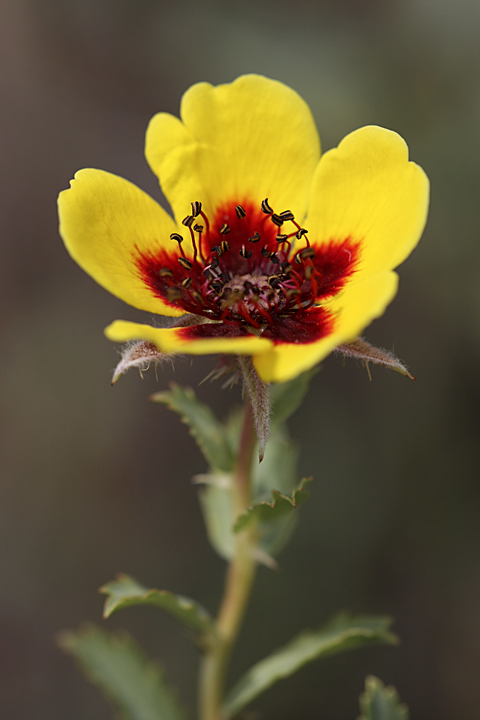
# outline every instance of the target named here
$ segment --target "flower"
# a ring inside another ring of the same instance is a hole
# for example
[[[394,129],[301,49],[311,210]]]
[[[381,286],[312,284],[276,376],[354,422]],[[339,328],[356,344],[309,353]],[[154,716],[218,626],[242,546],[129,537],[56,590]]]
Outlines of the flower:
[[[251,355],[258,374],[265,382],[286,381],[319,362],[336,347],[355,339],[372,320],[381,315],[396,293],[398,276],[392,270],[407,257],[417,243],[425,225],[428,206],[428,179],[421,168],[408,160],[408,147],[396,133],[373,125],[356,130],[321,158],[318,135],[309,107],[290,87],[259,75],[247,75],[225,85],[196,84],[183,95],[180,119],[161,112],[150,121],[146,137],[146,157],[173,211],[174,219],[145,193],[122,178],[94,168],[81,170],[59,198],[60,232],[72,257],[99,283],[126,302],[145,311],[178,318],[171,327],[164,328],[118,320],[105,329],[107,337],[116,342],[142,340],[153,344],[163,353],[226,354]]]

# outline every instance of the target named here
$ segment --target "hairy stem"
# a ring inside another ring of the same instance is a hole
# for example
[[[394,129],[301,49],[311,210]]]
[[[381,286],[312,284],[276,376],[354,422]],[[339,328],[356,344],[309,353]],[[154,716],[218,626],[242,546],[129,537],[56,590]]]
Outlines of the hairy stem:
[[[254,549],[256,541],[256,527],[249,527],[236,535],[234,555],[228,567],[223,597],[217,619],[217,638],[206,651],[202,663],[200,674],[200,720],[225,720],[222,712],[226,675],[232,648],[236,640],[252,588],[255,571]],[[256,441],[256,436],[251,405],[247,397],[245,405],[245,413],[234,481],[235,505],[236,515],[241,514],[251,502],[251,470]]]

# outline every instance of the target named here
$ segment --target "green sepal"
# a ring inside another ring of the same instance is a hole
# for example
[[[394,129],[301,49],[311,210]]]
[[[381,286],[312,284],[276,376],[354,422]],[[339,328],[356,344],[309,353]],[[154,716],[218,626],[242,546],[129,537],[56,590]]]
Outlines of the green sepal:
[[[398,640],[390,631],[391,619],[387,617],[363,616],[352,617],[346,614],[340,614],[332,619],[328,624],[316,631],[304,632],[268,657],[253,665],[228,694],[224,708],[225,717],[230,718],[279,680],[290,676],[308,662],[354,648],[372,644],[395,644]]]
[[[193,600],[184,596],[176,595],[167,590],[150,589],[142,585],[132,578],[121,573],[117,578],[100,588],[101,593],[107,595],[104,607],[104,617],[108,618],[118,610],[137,605],[152,605],[168,612],[189,628],[202,635],[209,635],[215,632],[214,620],[203,607]]]
[[[238,518],[234,526],[234,532],[238,532],[244,529],[252,520],[256,520],[260,523],[269,523],[277,520],[285,515],[290,513],[302,502],[310,495],[305,489],[314,478],[308,478],[302,480],[290,497],[275,490],[271,491],[272,497],[272,502],[262,501],[252,505]]]
[[[204,485],[199,492],[199,498],[209,541],[213,548],[219,556],[228,561],[233,557],[235,543],[233,529],[235,520],[234,501],[232,489],[233,477],[228,474],[212,474],[197,475],[195,481]]]
[[[138,644],[127,634],[110,634],[90,624],[77,632],[65,631],[59,636],[59,646],[73,656],[88,679],[106,696],[119,712],[123,720],[151,720],[156,717],[165,720],[184,720],[185,714],[168,684],[163,670],[146,656]]]
[[[169,391],[162,391],[151,396],[151,400],[165,405],[181,416],[183,422],[188,425],[191,434],[195,439],[200,449],[211,468],[227,472],[233,469],[235,461],[227,436],[225,429],[209,407],[200,401],[192,389],[172,383]]]
[[[365,682],[365,693],[360,696],[360,708],[362,715],[357,720],[409,720],[409,712],[407,706],[401,703],[397,692],[395,688],[391,686],[385,687],[383,683],[377,678],[373,676],[368,676]]]
[[[307,394],[310,382],[315,375],[319,372],[319,368],[317,367],[308,371],[285,383],[278,383],[272,384],[270,388],[271,414],[271,423],[278,425],[286,421],[300,406]]]

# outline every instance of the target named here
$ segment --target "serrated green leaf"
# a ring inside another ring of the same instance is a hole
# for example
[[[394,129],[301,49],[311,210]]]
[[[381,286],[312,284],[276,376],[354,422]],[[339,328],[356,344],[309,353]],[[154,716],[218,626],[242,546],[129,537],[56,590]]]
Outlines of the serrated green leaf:
[[[184,423],[188,425],[191,433],[211,468],[227,472],[231,471],[234,466],[234,457],[227,439],[225,430],[208,406],[199,401],[192,388],[185,388],[175,383],[171,383],[170,391],[165,391],[154,394],[150,398],[155,402],[162,403],[181,416]]]
[[[189,598],[174,594],[166,590],[150,589],[142,585],[127,575],[121,574],[114,580],[100,588],[100,592],[108,596],[104,608],[104,617],[108,618],[118,610],[137,605],[151,605],[167,611],[185,625],[198,633],[204,634],[210,634],[214,632],[214,621],[204,608]]]
[[[253,666],[240,680],[229,693],[224,707],[225,717],[230,718],[279,680],[290,676],[308,662],[353,648],[376,643],[394,644],[398,639],[390,632],[391,618],[362,616],[354,617],[344,614],[335,617],[325,626],[314,632],[304,632],[282,648]]]
[[[252,467],[252,505],[260,505],[259,509],[255,510],[251,519],[255,518],[261,520],[258,526],[259,550],[268,556],[276,555],[285,545],[291,537],[298,518],[298,513],[292,512],[292,503],[285,504],[281,499],[272,515],[271,511],[264,503],[271,505],[273,492],[277,497],[281,495],[291,499],[298,486],[297,464],[298,450],[289,438],[285,427],[273,427],[262,464],[254,463]]]
[[[271,502],[264,501],[251,505],[237,520],[234,527],[234,532],[239,532],[244,529],[253,521],[257,521],[258,541],[258,546],[263,554],[269,557],[276,555],[291,537],[297,518],[295,511],[298,505],[304,501],[309,495],[305,488],[313,479],[309,478],[303,480],[290,496],[284,495],[275,490],[271,492],[272,498]]]
[[[233,527],[235,520],[234,500],[232,492],[232,478],[229,474],[219,475],[203,475],[198,478],[204,485],[199,492],[200,503],[206,526],[209,541],[213,548],[223,559],[228,560],[233,556],[235,541]]]
[[[288,382],[272,384],[270,390],[270,395],[272,411],[271,420],[272,424],[280,424],[284,422],[299,408],[307,393],[310,381],[319,370],[317,367],[313,369],[305,372]]]
[[[272,502],[264,501],[251,505],[242,515],[238,517],[234,526],[234,532],[238,532],[244,529],[252,520],[256,520],[260,523],[271,523],[291,512],[302,502],[306,499],[309,495],[305,489],[312,480],[312,477],[301,481],[290,497],[275,490],[272,491]]]
[[[86,676],[112,703],[126,720],[183,720],[185,716],[166,680],[165,674],[162,669],[148,658],[138,644],[127,634],[110,634],[92,625],[84,628],[77,632],[67,631],[61,634],[59,641],[60,646],[75,658]]]
[[[377,678],[373,676],[366,677],[365,688],[365,693],[360,696],[360,709],[363,715],[357,720],[409,720],[409,714],[408,707],[400,702],[396,689],[391,686],[385,687],[383,683]]]

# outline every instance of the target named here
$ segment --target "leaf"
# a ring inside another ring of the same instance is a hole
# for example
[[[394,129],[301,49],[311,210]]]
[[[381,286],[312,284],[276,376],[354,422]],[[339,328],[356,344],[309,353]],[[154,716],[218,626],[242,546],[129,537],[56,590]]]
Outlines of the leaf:
[[[210,474],[197,476],[196,481],[206,484],[199,492],[200,503],[206,526],[209,541],[213,548],[223,559],[228,560],[233,556],[235,543],[233,527],[235,521],[234,500],[231,487],[233,481],[230,475],[220,475]]]
[[[293,505],[281,499],[272,515],[272,509],[266,506],[272,504],[272,496],[277,497],[292,498],[294,493],[298,488],[297,462],[298,454],[298,449],[287,436],[285,428],[273,425],[262,464],[254,464],[252,470],[253,506],[260,504],[261,510],[256,510],[252,517],[256,517],[260,522],[258,528],[260,551],[269,556],[276,555],[286,544],[292,535],[294,528],[299,516],[298,512],[293,512]]]
[[[351,616],[342,614],[335,617],[325,626],[317,631],[302,633],[285,646],[254,665],[240,680],[229,693],[225,704],[224,711],[227,718],[231,717],[279,680],[288,677],[307,663],[317,659],[358,647],[376,643],[394,644],[398,639],[389,631],[391,620],[385,617]]]
[[[238,532],[242,530],[254,519],[261,523],[266,523],[273,522],[286,514],[291,512],[302,502],[309,496],[305,489],[312,480],[312,478],[302,480],[298,487],[294,491],[290,497],[286,496],[275,490],[272,491],[272,502],[263,501],[252,505],[239,517],[238,517],[234,527],[234,532]]]
[[[96,685],[120,712],[124,720],[182,720],[185,716],[167,683],[164,671],[153,662],[149,660],[137,643],[127,634],[110,634],[90,624],[77,632],[67,631],[62,633],[59,639],[60,647],[74,657],[89,680]]]
[[[271,417],[272,423],[279,424],[284,422],[299,408],[305,397],[308,391],[310,381],[319,370],[318,367],[303,373],[292,380],[284,383],[276,383],[271,385],[270,395],[272,410]]]
[[[166,590],[148,589],[129,576],[120,573],[117,578],[100,588],[100,592],[108,596],[105,602],[104,611],[104,617],[108,618],[117,610],[136,605],[153,605],[168,612],[185,625],[197,632],[205,635],[214,633],[214,621],[204,608],[194,601],[188,598],[174,594]]]
[[[183,422],[189,426],[191,433],[211,468],[228,472],[234,467],[234,458],[224,429],[209,407],[199,401],[191,388],[185,388],[173,382],[169,391],[158,392],[151,396],[152,401],[167,405],[170,409],[181,415]]]
[[[262,464],[254,463],[252,469],[252,494],[253,502],[258,502],[264,500],[270,500],[272,489],[285,494],[291,494],[295,489],[298,483],[297,467],[298,451],[297,447],[288,436],[285,428],[278,427],[272,429]]]
[[[365,688],[365,693],[360,696],[360,709],[363,715],[357,720],[409,720],[409,714],[408,707],[400,702],[396,689],[391,686],[385,687],[383,683],[377,678],[373,676],[366,677]]]
[[[345,356],[351,357],[362,360],[366,365],[368,371],[368,363],[371,362],[395,371],[413,380],[415,379],[409,372],[406,366],[396,357],[394,353],[371,345],[362,338],[358,338],[352,342],[340,345],[336,348],[336,352],[341,353]]]
[[[244,390],[246,391],[253,413],[258,442],[259,452],[259,463],[263,460],[270,427],[270,405],[269,384],[264,383],[258,375],[254,367],[251,357],[245,356],[238,356],[238,363],[242,373]]]

